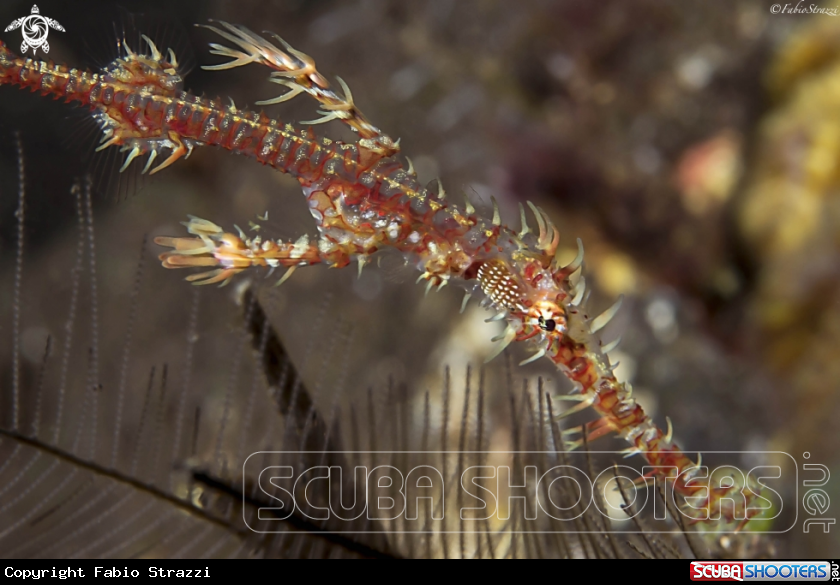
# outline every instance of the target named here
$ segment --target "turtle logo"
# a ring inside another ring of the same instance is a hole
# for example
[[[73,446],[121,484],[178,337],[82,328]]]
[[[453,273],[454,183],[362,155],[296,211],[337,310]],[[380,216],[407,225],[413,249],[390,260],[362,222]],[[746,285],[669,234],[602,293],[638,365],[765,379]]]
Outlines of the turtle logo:
[[[26,53],[27,49],[31,47],[34,55],[38,48],[42,49],[44,53],[48,53],[50,48],[47,39],[49,27],[65,33],[65,30],[57,21],[44,16],[40,15],[37,5],[33,5],[30,15],[13,21],[5,30],[5,33],[22,27],[22,33],[24,40],[21,46],[21,52]]]

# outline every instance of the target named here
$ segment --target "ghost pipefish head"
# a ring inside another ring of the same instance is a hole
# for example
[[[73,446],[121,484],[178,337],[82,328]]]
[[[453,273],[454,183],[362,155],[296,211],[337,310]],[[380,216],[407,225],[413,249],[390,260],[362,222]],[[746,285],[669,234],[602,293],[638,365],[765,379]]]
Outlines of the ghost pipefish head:
[[[556,302],[548,300],[539,300],[532,305],[528,311],[528,324],[539,329],[545,337],[553,337],[560,338],[567,332],[568,326],[568,316],[564,307]]]
[[[508,323],[505,332],[493,340],[501,342],[491,359],[513,341],[533,340],[539,347],[537,353],[522,364],[528,363],[553,352],[570,332],[570,318],[582,296],[582,282],[574,288],[567,277],[582,264],[582,255],[568,266],[558,268],[553,259],[534,253],[520,253],[507,258],[495,258],[482,263],[476,274],[480,288],[500,313],[490,320],[504,320]]]

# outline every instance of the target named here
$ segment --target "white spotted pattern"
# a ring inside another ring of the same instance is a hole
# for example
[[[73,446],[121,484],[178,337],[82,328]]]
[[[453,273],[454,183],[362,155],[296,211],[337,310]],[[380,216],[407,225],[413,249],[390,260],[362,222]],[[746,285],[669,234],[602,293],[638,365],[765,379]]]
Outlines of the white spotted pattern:
[[[483,263],[478,270],[477,277],[483,291],[492,301],[495,305],[508,310],[512,310],[518,305],[520,298],[520,287],[510,275],[510,273],[502,265],[494,263]]]

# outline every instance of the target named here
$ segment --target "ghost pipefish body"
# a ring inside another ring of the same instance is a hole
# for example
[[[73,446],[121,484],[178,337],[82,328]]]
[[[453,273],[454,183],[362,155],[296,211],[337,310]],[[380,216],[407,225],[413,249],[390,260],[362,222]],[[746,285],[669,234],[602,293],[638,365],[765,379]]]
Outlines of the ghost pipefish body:
[[[760,497],[751,481],[716,487],[701,483],[701,461],[694,462],[674,443],[670,421],[663,432],[634,400],[630,386],[617,380],[606,354],[615,344],[602,345],[597,334],[618,310],[621,301],[594,319],[587,315],[584,278],[572,278],[582,268],[583,248],[578,239],[578,255],[570,264],[562,265],[556,255],[561,235],[545,212],[529,202],[528,210],[520,204],[520,230],[503,225],[494,199],[492,219],[479,216],[468,200],[454,204],[441,186],[429,190],[419,184],[411,162],[399,160],[399,144],[368,121],[354,103],[349,87],[339,78],[340,94],[317,69],[312,58],[275,37],[279,46],[241,26],[216,21],[207,27],[230,44],[211,43],[211,53],[230,60],[204,69],[223,70],[255,63],[271,68],[270,81],[287,88],[284,94],[257,104],[276,104],[305,93],[320,103],[322,117],[303,125],[339,120],[360,137],[352,144],[316,137],[308,127],[283,124],[260,113],[239,110],[233,105],[184,93],[176,56],[170,49],[165,55],[144,35],[149,55],[136,52],[123,43],[124,55],[98,74],[16,56],[0,42],[0,84],[13,84],[88,107],[104,131],[100,149],[115,146],[128,153],[123,170],[139,157],[147,157],[143,172],[157,173],[202,145],[217,146],[258,160],[298,179],[319,234],[315,240],[304,236],[295,241],[271,240],[229,232],[213,222],[192,216],[185,224],[188,236],[155,238],[156,244],[170,249],[159,256],[165,268],[209,268],[186,278],[195,284],[227,283],[238,273],[255,267],[286,268],[281,283],[299,267],[321,263],[340,268],[356,262],[360,272],[377,250],[394,247],[419,269],[427,290],[452,285],[465,289],[464,307],[471,296],[480,297],[498,313],[490,320],[505,321],[505,330],[498,338],[497,354],[514,341],[531,344],[536,352],[522,364],[543,358],[551,361],[576,386],[570,395],[559,397],[576,403],[561,416],[567,416],[591,407],[600,418],[565,434],[585,433],[589,441],[615,432],[630,443],[627,455],[641,455],[653,469],[650,475],[673,482],[673,492],[694,503],[682,508],[694,521],[741,528],[762,509],[754,505]],[[569,449],[582,445],[581,439],[567,442]],[[529,226],[528,211],[535,217]]]

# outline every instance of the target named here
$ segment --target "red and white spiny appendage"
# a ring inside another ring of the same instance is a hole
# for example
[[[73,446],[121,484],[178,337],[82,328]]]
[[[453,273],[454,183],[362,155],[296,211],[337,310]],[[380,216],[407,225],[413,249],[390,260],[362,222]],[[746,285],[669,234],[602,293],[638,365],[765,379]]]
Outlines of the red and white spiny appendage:
[[[88,106],[104,130],[102,148],[114,145],[128,152],[125,169],[135,157],[148,155],[145,173],[159,154],[169,154],[152,172],[157,172],[201,145],[215,145],[256,159],[298,179],[320,236],[312,242],[307,235],[291,243],[229,233],[212,222],[194,217],[185,223],[190,236],[155,238],[158,244],[172,249],[159,257],[166,268],[206,267],[211,269],[188,277],[195,284],[227,283],[235,274],[255,266],[289,268],[282,281],[297,267],[321,263],[340,268],[355,260],[360,268],[381,248],[396,248],[421,271],[428,288],[454,284],[484,298],[507,324],[498,347],[499,353],[513,341],[528,341],[537,351],[526,363],[545,356],[576,386],[572,396],[562,397],[579,402],[563,416],[591,407],[601,416],[584,429],[590,441],[614,431],[632,444],[627,453],[638,453],[657,469],[656,476],[673,480],[674,492],[693,499],[692,511],[698,519],[714,519],[739,528],[759,512],[756,486],[712,487],[698,480],[701,466],[688,458],[672,441],[671,430],[662,431],[633,399],[630,388],[616,379],[597,333],[616,312],[618,305],[592,320],[581,306],[585,294],[582,277],[573,285],[570,276],[582,267],[583,250],[570,265],[560,266],[555,257],[560,235],[544,211],[528,203],[538,226],[533,232],[520,205],[522,229],[515,231],[502,224],[494,201],[493,219],[479,217],[468,201],[463,207],[449,203],[442,188],[432,192],[420,186],[411,165],[398,160],[399,145],[371,124],[354,105],[349,89],[339,78],[344,96],[337,94],[315,67],[314,60],[278,39],[280,48],[240,26],[220,23],[209,27],[236,48],[211,43],[212,52],[232,60],[206,69],[226,69],[255,62],[272,68],[271,81],[288,87],[288,93],[262,103],[279,103],[304,92],[321,103],[323,117],[311,123],[341,120],[359,135],[359,141],[350,144],[317,137],[308,129],[299,129],[264,116],[183,92],[175,54],[164,56],[147,37],[150,55],[137,54],[125,47],[126,55],[98,74],[18,57],[0,43],[0,84],[14,84]],[[734,501],[736,506],[721,506],[723,499]]]

